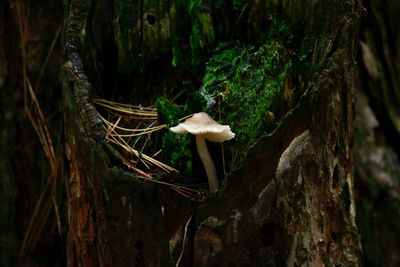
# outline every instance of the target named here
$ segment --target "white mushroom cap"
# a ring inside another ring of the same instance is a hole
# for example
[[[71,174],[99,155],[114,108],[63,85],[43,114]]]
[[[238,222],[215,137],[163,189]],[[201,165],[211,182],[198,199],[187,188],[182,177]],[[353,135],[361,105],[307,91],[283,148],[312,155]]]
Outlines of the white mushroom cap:
[[[221,142],[232,139],[235,135],[230,129],[229,125],[221,125],[214,120],[206,113],[201,112],[195,114],[178,125],[170,128],[171,131],[178,134],[183,134],[190,133],[196,136],[196,144],[197,148],[200,158],[203,163],[208,178],[209,188],[210,192],[216,192],[219,186],[218,183],[217,175],[215,166],[207,148],[206,139],[213,142]]]
[[[195,114],[178,125],[170,128],[171,131],[178,134],[183,134],[190,133],[194,135],[202,135],[206,139],[212,142],[223,142],[230,139],[234,138],[235,134],[231,131],[230,126],[226,125],[221,125],[210,117],[207,113],[201,112]]]

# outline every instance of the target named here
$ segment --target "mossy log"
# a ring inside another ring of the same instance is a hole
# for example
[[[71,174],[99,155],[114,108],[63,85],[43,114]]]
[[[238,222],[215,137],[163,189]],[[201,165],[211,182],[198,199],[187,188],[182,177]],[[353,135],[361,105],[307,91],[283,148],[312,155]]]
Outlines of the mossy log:
[[[243,30],[253,39],[260,32],[268,15],[277,12],[293,23],[305,23],[304,34],[316,36],[315,43],[330,43],[324,54],[324,65],[293,107],[280,120],[279,126],[271,133],[261,138],[250,150],[242,167],[228,177],[229,183],[225,191],[200,203],[195,203],[176,194],[168,188],[138,181],[133,174],[123,170],[113,159],[111,149],[104,139],[105,135],[91,98],[94,75],[86,74],[82,53],[88,52],[79,45],[85,25],[96,25],[88,15],[90,4],[82,0],[67,1],[65,44],[63,67],[64,111],[66,152],[70,167],[68,187],[69,223],[68,246],[68,266],[174,266],[179,258],[181,266],[313,266],[326,265],[359,266],[361,262],[361,247],[355,220],[352,167],[353,108],[356,71],[354,64],[357,28],[361,8],[360,1],[339,1],[327,3],[323,1],[284,2],[266,1],[242,2],[243,8],[238,11],[246,14],[248,28]],[[197,21],[202,36],[212,44],[211,34],[202,23],[209,18]],[[199,46],[200,53],[190,55],[202,57],[206,54],[207,46]],[[235,25],[228,22],[221,27],[235,29]],[[203,7],[201,11],[206,18],[210,9]],[[147,14],[142,10],[131,9],[141,15]],[[216,30],[213,38],[223,38]],[[222,16],[221,23],[226,22]]]

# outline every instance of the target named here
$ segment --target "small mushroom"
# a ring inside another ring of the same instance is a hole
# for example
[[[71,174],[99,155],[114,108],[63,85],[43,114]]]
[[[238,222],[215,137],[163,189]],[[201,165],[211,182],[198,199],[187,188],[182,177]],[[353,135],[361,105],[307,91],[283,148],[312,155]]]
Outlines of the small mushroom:
[[[196,144],[199,155],[203,163],[208,178],[209,188],[210,192],[214,192],[218,190],[218,181],[215,166],[209,153],[205,140],[213,142],[221,142],[232,139],[235,135],[230,129],[229,125],[221,125],[214,120],[206,113],[202,112],[195,114],[178,125],[170,128],[171,131],[178,134],[185,134],[190,133],[196,136]]]

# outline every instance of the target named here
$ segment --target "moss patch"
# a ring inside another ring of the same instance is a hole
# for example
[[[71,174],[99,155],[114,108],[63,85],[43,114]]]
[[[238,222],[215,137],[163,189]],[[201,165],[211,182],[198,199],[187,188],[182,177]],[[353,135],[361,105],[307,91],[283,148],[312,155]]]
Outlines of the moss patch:
[[[205,105],[204,111],[212,113],[214,118],[220,118],[222,123],[230,125],[236,136],[229,146],[231,157],[235,157],[238,161],[231,168],[242,162],[248,149],[257,139],[275,126],[275,122],[271,117],[281,113],[285,80],[292,65],[285,48],[280,41],[272,40],[267,42],[257,49],[247,45],[222,44],[215,51],[214,55],[206,65],[206,72],[200,94],[203,98]]]
[[[188,4],[188,12],[190,15],[192,26],[190,37],[190,45],[192,53],[191,55],[192,61],[192,65],[196,67],[201,63],[205,53],[207,53],[207,49],[214,41],[214,34],[213,23],[211,13],[211,7],[207,1],[197,0],[191,0]]]
[[[188,135],[178,135],[167,130],[163,134],[161,138],[162,155],[161,156],[164,161],[182,173],[186,177],[192,177],[192,156],[190,148],[191,140]],[[158,98],[156,103],[157,109],[161,122],[167,124],[167,129],[179,123],[179,119],[190,113],[188,104],[183,108],[162,97]]]
[[[174,111],[175,107],[168,105],[158,111],[166,122],[173,126],[178,124],[178,118],[191,113],[203,111],[208,113],[220,123],[229,125],[237,136],[225,146],[225,160],[228,173],[241,166],[251,146],[255,144],[260,137],[273,131],[279,123],[280,118],[287,113],[307,87],[308,81],[317,74],[332,43],[319,43],[317,37],[310,36],[305,38],[298,36],[303,36],[301,28],[295,30],[283,20],[273,17],[266,32],[259,39],[259,43],[253,45],[237,42],[220,43],[214,50],[206,65],[201,87],[197,93],[196,97],[192,97],[186,106],[184,111]],[[190,173],[190,167],[186,164],[191,157],[189,152],[190,142],[186,137],[168,134],[163,137],[163,148],[170,164],[186,174]],[[166,115],[171,112],[182,115]],[[196,5],[194,3],[190,8],[195,9]],[[161,107],[161,103],[157,103],[157,108]]]

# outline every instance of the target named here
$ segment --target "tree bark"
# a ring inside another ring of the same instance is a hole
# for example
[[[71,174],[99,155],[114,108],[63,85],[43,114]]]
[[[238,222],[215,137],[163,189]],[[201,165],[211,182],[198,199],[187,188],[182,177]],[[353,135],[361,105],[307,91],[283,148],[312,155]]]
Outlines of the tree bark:
[[[400,29],[400,25],[396,17],[400,9],[400,4],[395,1],[379,1],[369,0],[363,2],[366,11],[361,24],[359,53],[360,83],[356,113],[354,154],[355,158],[355,175],[357,210],[357,220],[362,238],[362,244],[364,252],[365,265],[372,266],[398,266],[400,262],[398,252],[400,248],[396,238],[399,234],[400,228],[397,222],[400,217],[400,179],[400,163],[399,159],[400,147],[398,142],[400,135],[399,114],[400,96],[399,69],[398,65],[399,57],[397,52],[400,48],[399,39],[395,33]]]
[[[69,266],[177,266],[201,266],[293,266],[298,265],[399,266],[400,198],[399,124],[398,37],[399,24],[397,18],[400,6],[396,1],[364,0],[362,9],[359,1],[296,1],[282,0],[188,1],[64,0],[64,14],[61,1],[32,1],[15,0],[0,2],[0,266],[64,266],[66,242]],[[121,165],[114,148],[105,142],[102,127],[91,99],[93,93],[104,98],[144,105],[154,104],[154,97],[160,95],[176,96],[178,84],[188,83],[185,88],[199,88],[205,64],[219,43],[260,45],[262,37],[276,16],[303,31],[293,39],[312,40],[309,56],[313,71],[306,69],[293,85],[294,93],[300,96],[287,114],[277,120],[279,127],[259,140],[248,153],[245,164],[228,177],[228,186],[221,192],[202,201],[191,201],[168,188],[144,181]],[[30,120],[32,103],[27,88],[29,82],[46,119],[35,126],[47,126],[58,159],[58,175],[49,176],[51,168],[34,126],[37,113]],[[63,104],[60,108],[59,62],[62,58]],[[64,27],[63,48],[59,46],[57,32]],[[64,177],[69,176],[67,187],[68,196],[65,201]],[[359,79],[354,64],[355,51],[359,68]],[[64,146],[69,162],[63,163]],[[64,175],[63,166],[70,171]],[[355,182],[353,187],[352,168]]]
[[[175,194],[170,189],[135,180],[135,175],[121,169],[112,157],[112,148],[104,141],[105,134],[91,99],[91,82],[86,74],[79,48],[80,34],[93,21],[87,21],[90,5],[87,1],[71,0],[67,4],[63,73],[65,145],[70,167],[68,187],[68,266],[174,266],[182,252],[181,266],[317,266],[324,265],[361,266],[361,247],[355,220],[352,167],[353,112],[356,72],[354,61],[357,29],[361,6],[359,1],[334,2],[330,3],[310,1],[295,3],[291,1],[256,1],[248,7],[254,21],[249,23],[249,35],[260,32],[263,19],[277,12],[294,23],[305,23],[305,33],[315,37],[315,44],[321,44],[320,58],[323,67],[292,109],[282,119],[274,132],[261,138],[248,154],[244,165],[229,177],[229,185],[222,195],[197,204]]]

